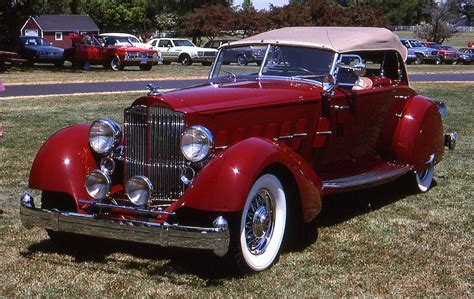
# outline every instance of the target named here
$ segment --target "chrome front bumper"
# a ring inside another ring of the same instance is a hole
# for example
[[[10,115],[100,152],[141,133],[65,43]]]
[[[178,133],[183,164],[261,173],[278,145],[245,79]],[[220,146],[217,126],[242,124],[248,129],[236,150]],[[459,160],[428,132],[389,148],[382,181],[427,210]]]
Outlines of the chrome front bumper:
[[[214,227],[195,227],[164,223],[160,224],[158,223],[118,219],[113,219],[92,215],[41,209],[35,207],[33,198],[28,193],[24,193],[21,198],[20,202],[20,214],[22,223],[26,228],[39,227],[50,230],[120,240],[136,242],[159,245],[165,247],[175,247],[212,250],[218,256],[223,256],[227,253],[229,246],[229,231],[227,223],[223,217],[218,217],[214,222]]]

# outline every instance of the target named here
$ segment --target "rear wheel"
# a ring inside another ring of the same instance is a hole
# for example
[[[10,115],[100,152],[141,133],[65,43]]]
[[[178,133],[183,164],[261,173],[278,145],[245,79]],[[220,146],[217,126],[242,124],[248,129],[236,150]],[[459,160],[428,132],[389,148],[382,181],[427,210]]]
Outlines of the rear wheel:
[[[239,54],[237,57],[237,64],[241,66],[245,66],[249,63],[248,62],[246,58],[243,54]]]
[[[415,172],[411,173],[408,177],[409,183],[410,184],[413,191],[418,192],[427,192],[431,186],[433,180],[434,172],[434,166],[430,166],[430,167],[420,172]]]
[[[192,62],[191,57],[187,54],[182,54],[179,58],[179,62],[183,65],[188,66],[192,64]]]
[[[271,267],[273,263],[278,260],[285,232],[287,217],[287,201],[285,191],[281,182],[274,174],[264,174],[256,180],[247,197],[241,216],[239,233],[239,237],[236,243],[236,251],[235,259],[239,268],[245,272],[257,272],[265,270]]]

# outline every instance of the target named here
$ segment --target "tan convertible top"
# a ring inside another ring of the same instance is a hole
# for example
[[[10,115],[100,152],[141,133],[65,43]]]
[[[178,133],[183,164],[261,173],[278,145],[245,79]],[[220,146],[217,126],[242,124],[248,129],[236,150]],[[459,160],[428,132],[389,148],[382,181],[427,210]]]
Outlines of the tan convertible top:
[[[407,49],[401,43],[399,37],[389,30],[384,28],[364,27],[287,27],[266,32],[237,41],[229,43],[231,46],[240,45],[256,44],[260,43],[271,44],[298,45],[332,50],[339,53],[344,53],[358,51],[385,50],[397,50],[405,60],[407,56]]]

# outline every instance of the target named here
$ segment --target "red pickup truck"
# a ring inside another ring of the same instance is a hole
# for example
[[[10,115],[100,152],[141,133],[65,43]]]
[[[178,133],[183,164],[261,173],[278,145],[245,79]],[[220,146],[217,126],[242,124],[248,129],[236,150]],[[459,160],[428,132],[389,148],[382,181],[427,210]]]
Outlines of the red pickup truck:
[[[65,60],[71,61],[77,67],[82,68],[86,63],[103,65],[107,69],[111,69],[115,71],[121,70],[126,66],[139,66],[140,70],[148,71],[162,59],[159,51],[134,47],[127,40],[123,40],[119,37],[105,37],[90,35],[71,34],[71,38],[73,42],[73,47],[65,50]]]

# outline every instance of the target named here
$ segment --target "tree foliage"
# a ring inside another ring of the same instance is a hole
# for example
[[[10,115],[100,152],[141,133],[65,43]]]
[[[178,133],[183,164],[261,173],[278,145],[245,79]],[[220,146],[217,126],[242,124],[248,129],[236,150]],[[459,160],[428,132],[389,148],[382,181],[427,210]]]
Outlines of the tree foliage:
[[[415,35],[419,38],[438,43],[443,43],[447,39],[457,33],[457,30],[454,24],[456,23],[457,19],[455,14],[453,14],[452,10],[449,4],[450,3],[438,4],[433,3],[426,6],[425,9],[426,13],[429,15],[430,19],[428,23],[419,25],[415,31]]]

